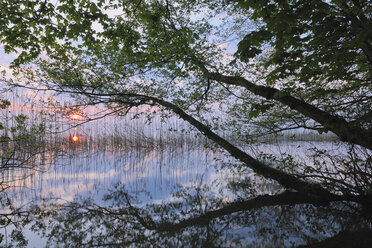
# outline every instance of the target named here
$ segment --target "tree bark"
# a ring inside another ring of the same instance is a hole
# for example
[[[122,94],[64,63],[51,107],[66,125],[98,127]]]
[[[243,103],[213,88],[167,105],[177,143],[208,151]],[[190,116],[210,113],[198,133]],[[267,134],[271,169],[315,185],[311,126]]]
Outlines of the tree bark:
[[[197,61],[196,63],[204,73],[207,78],[221,82],[230,85],[241,86],[248,90],[254,94],[265,98],[269,100],[276,100],[292,109],[297,111],[307,117],[308,117],[324,126],[324,128],[334,133],[339,137],[341,141],[344,141],[359,145],[372,150],[372,130],[366,130],[351,122],[348,122],[340,116],[331,115],[331,114],[292,96],[287,93],[271,87],[257,85],[249,81],[242,77],[234,76],[227,76],[217,73],[210,72],[204,65]]]

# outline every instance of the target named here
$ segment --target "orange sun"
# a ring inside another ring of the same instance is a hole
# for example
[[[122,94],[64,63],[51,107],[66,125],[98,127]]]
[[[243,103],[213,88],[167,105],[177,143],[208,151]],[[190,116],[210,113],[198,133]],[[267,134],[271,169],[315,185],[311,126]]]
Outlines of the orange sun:
[[[73,142],[77,142],[79,139],[77,135],[73,135],[75,136],[71,136],[73,137],[71,138]]]
[[[73,120],[81,120],[83,118],[82,115],[81,115],[77,113],[74,113],[70,115],[70,118]]]

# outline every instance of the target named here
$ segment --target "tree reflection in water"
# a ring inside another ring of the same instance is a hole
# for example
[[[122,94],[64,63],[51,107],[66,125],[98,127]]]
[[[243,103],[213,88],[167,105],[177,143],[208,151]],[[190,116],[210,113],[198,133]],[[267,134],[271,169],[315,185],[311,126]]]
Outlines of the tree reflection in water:
[[[362,207],[353,201],[353,194],[360,192],[367,192],[372,178],[368,164],[361,163],[360,168],[368,168],[363,172],[364,180],[346,180],[342,176],[351,175],[347,169],[338,174],[321,167],[321,158],[317,152],[313,157],[319,166],[312,170],[312,182],[320,177],[334,195],[319,196],[310,191],[305,193],[296,191],[285,190],[273,180],[264,179],[245,167],[232,160],[225,161],[216,156],[220,177],[215,175],[198,184],[191,184],[200,177],[198,173],[190,180],[176,182],[186,185],[170,197],[168,190],[165,195],[166,199],[162,202],[150,192],[147,198],[135,191],[137,187],[118,185],[109,192],[101,202],[97,197],[97,192],[92,192],[92,198],[78,198],[66,204],[57,201],[22,212],[27,216],[22,216],[13,210],[14,219],[19,218],[18,239],[23,244],[28,243],[21,236],[28,230],[20,224],[32,222],[34,231],[41,233],[49,240],[46,247],[175,247],[294,247],[302,245],[319,245],[309,247],[369,247],[371,242],[371,211],[366,207],[370,202],[366,201],[366,206]],[[74,142],[71,134],[64,144],[65,163],[72,164],[78,158],[94,158],[76,166],[77,171],[73,170],[73,166],[67,168],[67,177],[78,178],[91,170],[84,170],[84,166],[97,168],[93,177],[102,177],[106,170],[101,161],[110,162],[105,152],[108,146],[92,148],[88,145],[89,139],[79,134],[79,142]],[[164,160],[164,153],[148,163],[137,161],[146,161],[146,152],[139,149],[132,153],[113,153],[118,160],[112,165],[133,165],[146,171],[147,176],[152,177],[157,170],[155,165]],[[297,161],[289,160],[287,155],[280,159],[260,156],[266,162],[273,161],[280,168],[298,176],[304,175],[301,168],[312,169],[303,165],[296,165]],[[200,153],[195,160],[187,159],[185,164],[176,158],[168,160],[167,167],[183,171],[201,166]],[[108,176],[110,185],[114,184],[114,178],[126,179],[122,175],[132,176],[127,170],[113,170],[108,167],[115,177]],[[51,165],[56,156],[57,152],[39,158]],[[339,161],[333,160],[333,165],[348,165],[344,157],[340,157]],[[343,191],[345,184],[349,184],[349,194],[339,197]],[[192,150],[181,150],[180,157],[192,153]],[[150,191],[155,184],[149,183],[149,187],[139,189],[144,191]],[[147,150],[152,156],[157,154],[158,150]],[[351,161],[369,161],[352,157]],[[133,181],[138,180],[137,174],[133,174]],[[61,185],[69,185],[64,180]],[[202,157],[206,157],[205,153],[201,151]],[[61,169],[60,174],[65,175]],[[361,197],[367,196],[360,193]]]
[[[229,194],[236,196],[228,199],[223,192],[215,192],[216,184],[184,187],[172,196],[167,202],[146,204],[140,202],[126,191],[124,185],[117,185],[104,199],[105,205],[97,205],[91,198],[77,199],[73,202],[63,205],[55,206],[49,206],[50,211],[44,210],[39,212],[41,219],[34,226],[35,230],[42,232],[48,237],[48,246],[60,245],[70,247],[80,246],[85,247],[239,247],[293,247],[308,244],[314,244],[310,247],[369,247],[372,232],[368,231],[371,227],[371,220],[366,213],[359,210],[357,205],[350,205],[335,201],[318,201],[298,192],[282,191],[275,195],[267,195],[255,196],[253,188],[247,188],[247,182],[237,182],[228,184]],[[243,200],[240,195],[251,195],[250,200]],[[47,223],[44,218],[46,214],[49,218]],[[321,243],[316,244],[320,240],[325,240]]]

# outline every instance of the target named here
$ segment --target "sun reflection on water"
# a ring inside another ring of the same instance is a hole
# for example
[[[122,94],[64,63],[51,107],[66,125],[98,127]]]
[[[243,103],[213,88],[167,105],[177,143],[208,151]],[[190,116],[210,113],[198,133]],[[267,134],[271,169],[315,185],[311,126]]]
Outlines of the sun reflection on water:
[[[79,137],[77,135],[73,135],[75,136],[71,136],[73,137],[71,138],[73,142],[78,142],[79,141]]]
[[[83,136],[80,134],[71,134],[69,137],[70,142],[76,144],[80,144],[83,140]]]

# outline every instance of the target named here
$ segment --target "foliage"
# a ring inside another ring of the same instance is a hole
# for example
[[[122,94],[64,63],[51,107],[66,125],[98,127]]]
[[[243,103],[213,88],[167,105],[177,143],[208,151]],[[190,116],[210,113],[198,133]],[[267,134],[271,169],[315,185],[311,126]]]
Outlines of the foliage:
[[[0,139],[0,171],[1,175],[0,186],[0,229],[5,230],[10,227],[11,231],[9,237],[0,233],[0,242],[3,246],[4,243],[9,244],[3,241],[9,239],[9,243],[18,247],[25,247],[28,243],[23,234],[23,228],[30,220],[29,218],[31,214],[24,206],[14,205],[12,193],[8,194],[10,190],[14,189],[18,182],[23,180],[33,174],[35,170],[38,170],[40,166],[38,157],[43,151],[45,128],[43,124],[33,124],[29,123],[28,117],[24,115],[8,115],[10,102],[6,100],[2,100],[1,108],[6,112],[4,123],[0,125],[1,136]]]
[[[21,50],[20,56],[12,63],[20,78],[9,82],[14,85],[41,90],[52,90],[59,94],[69,94],[83,105],[93,105],[104,104],[114,112],[120,109],[129,110],[143,105],[160,107],[166,113],[174,113],[212,140],[231,156],[263,177],[276,181],[284,188],[304,194],[316,204],[342,200],[359,204],[370,210],[372,205],[371,191],[372,107],[372,35],[371,31],[372,3],[366,0],[332,1],[311,0],[275,1],[228,0],[202,1],[165,0],[153,1],[75,1],[62,0],[54,5],[47,1],[3,1],[0,6],[4,18],[0,26],[0,37],[6,52]],[[283,155],[281,160],[268,155],[252,156],[237,145],[224,139],[221,133],[226,133],[248,143],[265,134],[276,134],[291,130],[315,130],[320,133],[331,132],[351,147],[349,157],[341,157],[331,153],[314,150],[314,166],[304,165],[290,156]],[[48,56],[41,56],[44,51]]]
[[[329,84],[336,80],[346,80],[349,87],[344,90],[352,90],[352,87],[358,87],[362,85],[366,85],[371,78],[370,66],[372,61],[371,52],[372,35],[370,30],[371,6],[370,1],[321,1],[317,0],[311,1],[243,1],[238,1],[238,7],[252,10],[251,18],[263,23],[258,30],[246,35],[243,40],[239,42],[238,54],[243,61],[253,57],[258,53],[249,56],[248,49],[256,49],[260,53],[263,43],[270,42],[273,52],[265,63],[267,67],[274,64],[275,68],[268,76],[269,82],[274,83],[278,80],[292,76],[292,81],[310,84],[323,82]],[[314,85],[321,89],[326,85]],[[327,94],[327,91],[318,93]]]

